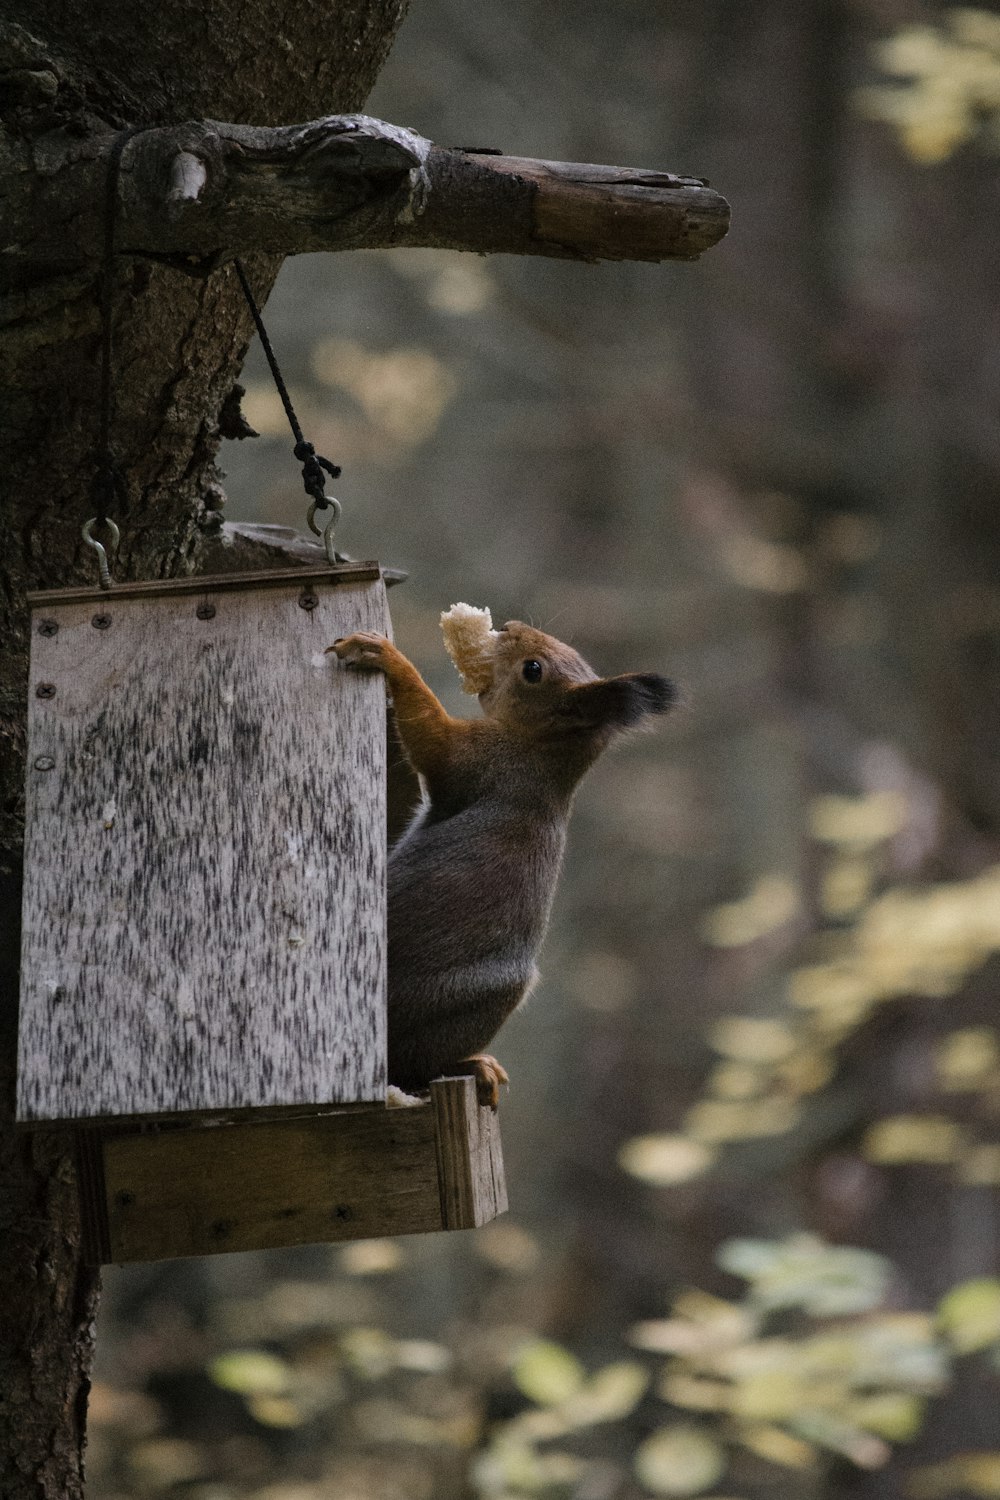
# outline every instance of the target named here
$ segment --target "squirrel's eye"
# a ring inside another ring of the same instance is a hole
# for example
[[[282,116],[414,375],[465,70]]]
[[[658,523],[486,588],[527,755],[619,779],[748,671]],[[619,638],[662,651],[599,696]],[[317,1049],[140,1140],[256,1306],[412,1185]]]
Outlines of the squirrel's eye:
[[[542,663],[535,659],[528,659],[523,663],[522,670],[523,678],[530,683],[536,683],[541,680],[543,673]]]

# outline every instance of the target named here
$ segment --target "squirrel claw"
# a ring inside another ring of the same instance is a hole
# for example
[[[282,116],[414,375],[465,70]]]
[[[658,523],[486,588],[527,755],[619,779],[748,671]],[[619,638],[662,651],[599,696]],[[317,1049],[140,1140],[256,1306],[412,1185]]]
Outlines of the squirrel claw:
[[[379,670],[384,664],[384,649],[388,644],[385,637],[375,632],[357,632],[345,638],[339,638],[327,648],[325,654],[334,653],[349,669],[360,670]]]
[[[498,1110],[500,1086],[509,1086],[509,1076],[501,1064],[489,1054],[476,1054],[462,1060],[476,1081],[478,1104],[489,1107],[494,1113]]]

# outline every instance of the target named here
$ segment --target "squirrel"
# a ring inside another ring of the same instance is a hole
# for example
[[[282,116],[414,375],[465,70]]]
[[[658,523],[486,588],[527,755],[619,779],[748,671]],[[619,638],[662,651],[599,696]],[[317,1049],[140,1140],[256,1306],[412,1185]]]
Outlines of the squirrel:
[[[521,621],[511,621],[489,634],[490,666],[466,677],[467,691],[478,691],[482,719],[452,718],[409,660],[386,638],[374,632],[357,632],[328,647],[349,669],[385,674],[402,745],[422,783],[423,801],[390,853],[388,867],[388,1080],[409,1092],[421,1091],[440,1074],[473,1074],[480,1102],[495,1109],[508,1073],[484,1049],[538,980],[535,959],[545,933],[559,875],[573,794],[584,773],[619,734],[648,716],[665,713],[676,699],[672,682],[656,674],[630,674],[601,679],[571,647]],[[470,616],[489,614],[456,605]]]

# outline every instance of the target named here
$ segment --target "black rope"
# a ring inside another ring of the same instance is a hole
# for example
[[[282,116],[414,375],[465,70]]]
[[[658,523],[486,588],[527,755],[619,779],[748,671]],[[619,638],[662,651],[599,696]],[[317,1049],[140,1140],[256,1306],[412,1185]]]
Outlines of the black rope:
[[[234,264],[277,390],[295,439],[294,456],[301,463],[304,488],[320,509],[325,508],[332,503],[325,494],[324,472],[335,480],[342,473],[341,468],[316,453],[314,446],[306,440],[298,420],[242,263],[237,257]]]
[[[136,124],[120,132],[113,143],[109,155],[104,208],[104,248],[100,289],[101,343],[99,432],[96,474],[93,489],[97,526],[104,526],[116,500],[120,505],[127,500],[127,491],[111,447],[113,395],[113,307],[115,284],[115,245],[118,193],[122,155],[129,140],[147,127]]]

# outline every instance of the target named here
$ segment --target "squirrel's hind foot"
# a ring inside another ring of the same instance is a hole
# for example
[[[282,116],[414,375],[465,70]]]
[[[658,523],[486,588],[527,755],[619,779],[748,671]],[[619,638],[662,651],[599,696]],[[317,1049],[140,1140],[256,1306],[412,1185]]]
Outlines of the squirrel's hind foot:
[[[462,1066],[475,1078],[478,1102],[496,1112],[498,1107],[500,1086],[509,1086],[509,1077],[505,1069],[493,1056],[486,1054],[476,1054],[462,1060]]]

